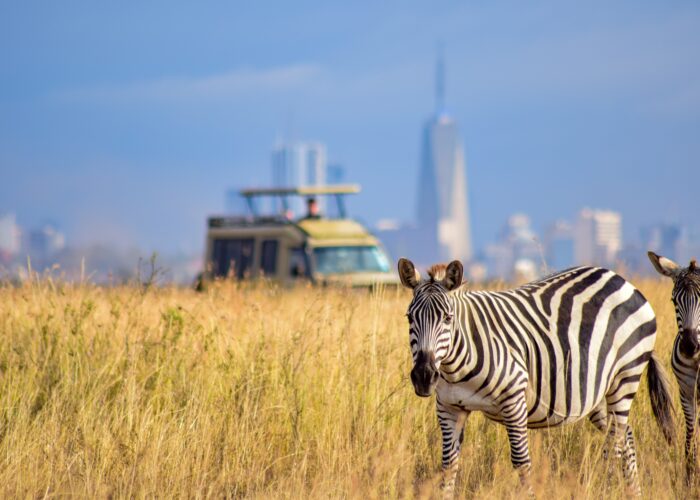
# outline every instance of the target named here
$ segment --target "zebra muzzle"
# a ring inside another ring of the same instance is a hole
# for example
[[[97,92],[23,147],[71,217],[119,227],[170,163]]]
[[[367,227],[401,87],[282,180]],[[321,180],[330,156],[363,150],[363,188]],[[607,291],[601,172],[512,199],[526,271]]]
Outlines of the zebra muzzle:
[[[688,358],[694,358],[700,354],[700,332],[692,329],[682,329],[680,332],[680,342],[679,347],[682,354]]]
[[[433,353],[427,353],[420,351],[417,357],[413,368],[411,372],[411,380],[413,384],[416,395],[423,397],[427,397],[431,396],[437,384],[439,377],[439,372],[436,366]]]

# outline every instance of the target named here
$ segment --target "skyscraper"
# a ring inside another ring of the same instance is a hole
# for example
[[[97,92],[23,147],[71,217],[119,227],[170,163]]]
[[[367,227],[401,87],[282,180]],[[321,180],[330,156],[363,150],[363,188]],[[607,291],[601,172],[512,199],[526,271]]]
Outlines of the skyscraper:
[[[573,227],[567,222],[562,220],[557,220],[546,229],[544,241],[546,254],[546,263],[549,271],[553,271],[562,270],[571,267],[575,264],[574,254],[575,250],[574,233]]]
[[[606,210],[593,210],[585,208],[579,212],[574,231],[574,254],[576,263],[580,265],[601,265],[611,267],[615,265],[622,246],[622,219],[619,213]]]
[[[437,62],[436,73],[436,102],[434,115],[424,125],[421,166],[417,203],[417,220],[420,233],[425,237],[425,241],[420,243],[424,250],[420,252],[421,258],[429,262],[456,260],[469,261],[472,256],[472,244],[471,239],[464,149],[456,122],[445,110],[444,99],[444,64],[440,55]]]
[[[9,262],[11,258],[19,252],[20,248],[20,229],[16,222],[16,216],[12,213],[7,213],[9,214],[0,215],[0,263],[4,262]]]
[[[292,142],[294,143],[279,144],[273,149],[272,158],[272,174],[274,187],[299,187],[321,185],[326,184],[326,170],[327,162],[325,145],[317,142]],[[303,215],[305,208],[304,201],[298,198],[290,199],[290,207],[296,216]],[[320,208],[324,209],[323,200],[319,200]]]
[[[653,224],[655,225],[645,226],[640,230],[643,247],[653,251],[663,256],[677,261],[679,248],[682,244],[685,235],[682,226],[675,224]]]

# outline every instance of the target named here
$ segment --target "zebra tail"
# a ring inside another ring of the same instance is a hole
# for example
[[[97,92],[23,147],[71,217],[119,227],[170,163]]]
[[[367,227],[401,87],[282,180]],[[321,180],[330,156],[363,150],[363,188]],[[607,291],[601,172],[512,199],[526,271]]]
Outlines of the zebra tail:
[[[654,351],[650,357],[647,370],[647,379],[652,409],[655,418],[668,444],[672,443],[675,437],[674,411],[669,389],[669,379]]]

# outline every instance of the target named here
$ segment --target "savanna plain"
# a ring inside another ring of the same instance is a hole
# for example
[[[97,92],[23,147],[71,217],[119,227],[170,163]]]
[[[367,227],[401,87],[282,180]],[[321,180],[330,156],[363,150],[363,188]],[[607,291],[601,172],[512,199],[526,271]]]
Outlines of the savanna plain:
[[[363,291],[302,286],[290,289],[267,283],[216,283],[200,293],[182,288],[105,287],[67,283],[47,277],[0,287],[0,497],[66,497],[435,498],[439,481],[441,441],[432,399],[416,398],[409,379],[411,361],[405,312],[411,296],[408,290],[393,288]],[[534,492],[541,498],[628,498],[616,463],[610,478],[602,454],[604,439],[586,420],[563,428],[530,431]],[[459,496],[482,498],[521,498],[517,476],[511,469],[505,429],[473,413],[467,424],[457,487]],[[632,409],[631,422],[635,430],[642,487],[646,498],[684,498],[692,494],[683,481],[682,432],[676,382],[671,380],[676,412],[677,443],[667,447],[652,417],[645,378]],[[659,331],[656,347],[670,376],[669,356],[676,329],[668,282],[633,279],[657,312]]]

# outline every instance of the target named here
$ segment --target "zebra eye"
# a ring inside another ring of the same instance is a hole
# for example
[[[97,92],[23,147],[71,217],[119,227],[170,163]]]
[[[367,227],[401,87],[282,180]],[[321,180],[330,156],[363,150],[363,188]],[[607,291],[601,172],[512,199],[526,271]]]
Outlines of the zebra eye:
[[[407,318],[409,323],[413,323],[413,316],[409,313],[407,313],[406,315],[406,319]]]
[[[447,314],[445,318],[445,323],[450,324],[451,324],[453,319],[453,315],[451,314]]]

